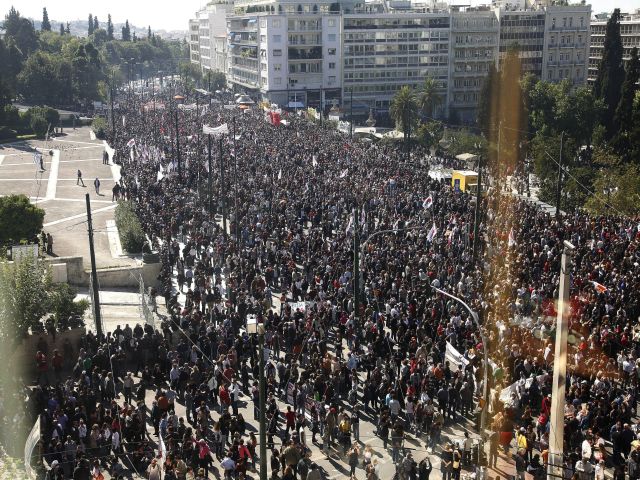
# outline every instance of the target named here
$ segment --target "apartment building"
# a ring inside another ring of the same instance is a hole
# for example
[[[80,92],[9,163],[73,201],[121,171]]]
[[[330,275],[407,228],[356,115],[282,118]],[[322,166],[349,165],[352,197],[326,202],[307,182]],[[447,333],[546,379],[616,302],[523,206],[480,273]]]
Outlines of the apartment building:
[[[388,112],[390,101],[400,88],[406,85],[417,89],[423,84],[426,77],[431,77],[436,80],[440,97],[443,101],[439,103],[436,115],[446,114],[448,103],[450,36],[450,17],[448,12],[436,13],[400,12],[398,13],[365,13],[343,14],[342,19],[343,24],[342,55],[343,77],[343,106],[350,111],[352,98],[354,114],[363,114],[373,109],[379,112]]]
[[[449,107],[451,116],[463,123],[474,122],[480,93],[487,75],[492,65],[495,66],[498,58],[499,21],[494,10],[478,8],[464,11],[451,11],[451,54],[449,62]]]
[[[552,6],[542,5],[527,6],[523,1],[500,1],[491,6],[446,8],[432,3],[422,5],[405,0],[383,0],[360,3],[331,2],[301,3],[296,0],[236,0],[232,10],[227,6],[225,21],[225,39],[213,32],[209,15],[198,15],[198,22],[190,23],[193,61],[215,65],[225,63],[228,83],[236,89],[251,92],[257,97],[280,105],[302,107],[307,105],[326,109],[335,104],[361,117],[371,110],[384,114],[397,90],[405,85],[420,89],[426,77],[434,78],[438,86],[438,102],[433,116],[446,118],[452,116],[462,122],[473,122],[480,92],[491,65],[499,67],[510,47],[517,47],[524,72],[529,72],[544,80],[559,81],[568,78],[577,86],[586,82],[591,9],[589,5]]]
[[[568,6],[551,6],[546,8],[546,19],[544,41],[544,53],[541,78],[546,81],[557,82],[567,79],[577,86],[586,85],[588,72],[590,34],[590,25],[591,9],[590,5],[570,5]]]
[[[341,23],[340,12],[330,12],[331,2],[302,4],[282,0],[278,2],[245,2],[236,2],[236,13],[227,17],[229,75],[228,80],[231,84],[252,92],[270,102],[293,107],[310,106],[320,108],[341,103]]]
[[[598,69],[603,56],[604,42],[606,31],[606,25],[609,17],[608,13],[603,15],[597,15],[595,19],[591,21],[590,42],[588,73],[588,78],[589,84],[594,84],[598,73]],[[635,47],[640,49],[640,8],[633,13],[621,13],[620,30],[623,47],[623,58],[625,62],[629,60],[631,51]]]
[[[224,1],[210,3],[196,13],[195,18],[189,21],[189,41],[191,62],[199,65],[204,73],[208,70],[227,72],[227,27],[226,16],[233,11],[233,3]]]

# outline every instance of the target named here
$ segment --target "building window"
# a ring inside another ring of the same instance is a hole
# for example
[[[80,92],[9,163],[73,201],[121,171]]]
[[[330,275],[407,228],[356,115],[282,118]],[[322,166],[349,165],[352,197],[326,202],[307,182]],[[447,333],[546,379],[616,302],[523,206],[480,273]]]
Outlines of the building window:
[[[281,85],[282,83],[282,79],[279,77],[275,78],[274,79],[274,85]]]
[[[567,25],[567,19],[565,16],[563,19],[563,27],[566,27]]]
[[[577,79],[581,79],[582,77],[581,73],[581,69],[577,69],[576,72],[576,77]]]
[[[281,35],[273,35],[273,39],[274,43],[280,43],[281,41]]]
[[[261,35],[260,38],[261,43],[266,43],[267,39],[266,35]]]
[[[279,64],[274,64],[274,71],[279,71],[277,72],[281,71],[281,69],[282,65],[278,63]]]
[[[580,17],[580,26],[583,27],[584,25],[584,18],[582,17]]]
[[[274,19],[272,22],[272,27],[275,28],[280,28],[281,24],[280,19]]]
[[[328,19],[328,26],[331,27],[335,27],[336,25],[336,20],[332,18],[333,19]]]
[[[332,33],[328,34],[328,41],[332,41],[332,42],[336,41],[336,34]]]
[[[266,19],[261,19],[260,22],[260,26],[261,28],[265,28],[267,27],[267,23]]]
[[[282,50],[280,49],[274,49],[273,51],[273,55],[274,57],[278,57],[282,56]]]
[[[552,76],[552,72],[550,69],[548,72],[548,79],[551,80]]]
[[[549,57],[549,62],[553,62],[553,55],[550,54]]]
[[[334,63],[336,62],[330,62],[329,65],[329,69],[335,69],[336,64]]]
[[[335,84],[336,80],[336,76],[329,76],[328,79],[329,84],[331,85]]]
[[[328,55],[336,55],[336,48],[329,48],[328,51]]]

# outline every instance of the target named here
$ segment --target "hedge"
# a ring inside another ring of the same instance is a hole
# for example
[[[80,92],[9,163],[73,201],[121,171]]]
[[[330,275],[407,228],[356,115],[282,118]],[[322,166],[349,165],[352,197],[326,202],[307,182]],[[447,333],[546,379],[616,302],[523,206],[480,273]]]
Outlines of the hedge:
[[[102,139],[106,138],[107,124],[105,119],[101,117],[96,117],[92,123],[92,128],[95,134],[98,139]]]
[[[119,201],[115,211],[115,221],[118,229],[122,247],[127,253],[141,253],[146,239],[142,226],[135,212],[134,204],[130,201]]]

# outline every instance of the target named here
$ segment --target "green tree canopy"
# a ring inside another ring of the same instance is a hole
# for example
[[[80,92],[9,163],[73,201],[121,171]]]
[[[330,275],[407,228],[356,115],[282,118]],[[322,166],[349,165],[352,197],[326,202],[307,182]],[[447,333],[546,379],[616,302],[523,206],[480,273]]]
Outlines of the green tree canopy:
[[[44,210],[30,203],[28,198],[24,195],[8,195],[10,196],[0,197],[0,245],[7,245],[12,242],[17,243],[23,241],[28,241],[34,239],[42,229],[44,214]]]
[[[620,32],[620,10],[616,8],[607,22],[602,59],[598,68],[598,72],[593,89],[595,97],[603,100],[604,104],[604,109],[602,115],[602,123],[607,132],[607,139],[612,138],[617,131],[617,127],[614,122],[614,116],[621,97],[621,92],[625,74],[623,63],[623,47]]]
[[[44,7],[43,10],[43,17],[41,25],[41,30],[44,31],[51,31],[51,23],[50,23],[46,7]]]

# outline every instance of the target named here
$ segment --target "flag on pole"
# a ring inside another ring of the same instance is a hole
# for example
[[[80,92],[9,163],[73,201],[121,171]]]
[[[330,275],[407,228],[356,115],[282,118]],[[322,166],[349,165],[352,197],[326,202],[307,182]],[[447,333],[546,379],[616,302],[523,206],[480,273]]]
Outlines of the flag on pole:
[[[312,160],[312,166],[315,167],[318,165],[317,158],[317,156],[315,155],[313,155]]]
[[[207,125],[203,125],[203,132],[204,134],[208,134],[216,136],[224,135],[229,133],[229,131],[227,123],[226,123],[216,127],[212,127]]]
[[[348,168],[346,169],[344,169],[341,173],[339,177],[339,178],[343,178],[347,176],[348,172]]]
[[[608,291],[608,288],[601,284],[595,281],[591,281],[591,282],[593,285],[595,290],[599,293],[604,293]]]
[[[433,223],[433,224],[427,235],[427,240],[428,242],[432,242],[435,237],[437,233],[437,229],[435,225],[435,223]]]
[[[278,180],[281,180],[282,178],[282,171],[280,168],[278,175]]]
[[[433,199],[431,195],[424,200],[422,205],[424,209],[427,209],[431,207],[433,203]]]
[[[131,147],[135,146],[135,139],[133,138],[129,140],[127,144],[127,148],[133,148]]]
[[[515,246],[516,244],[513,227],[510,230],[508,238],[508,246],[511,247]]]
[[[350,216],[349,221],[347,225],[345,233],[348,235],[352,229],[353,227],[354,216],[353,213]]]

